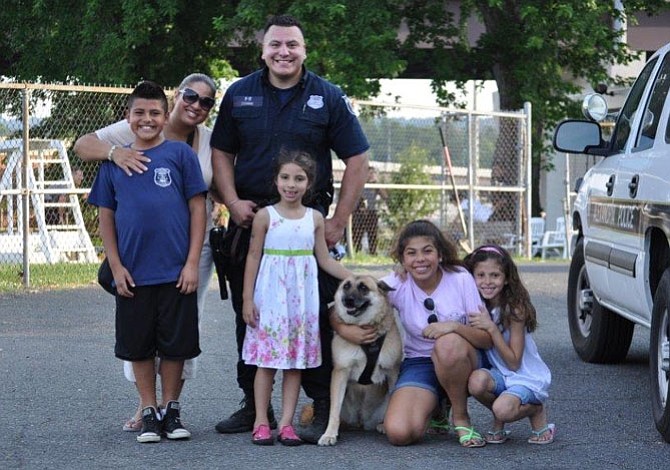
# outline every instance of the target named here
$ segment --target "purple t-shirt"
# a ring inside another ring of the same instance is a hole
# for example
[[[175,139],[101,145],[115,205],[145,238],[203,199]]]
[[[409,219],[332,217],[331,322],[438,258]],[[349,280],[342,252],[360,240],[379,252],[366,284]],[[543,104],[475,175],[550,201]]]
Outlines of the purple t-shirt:
[[[424,300],[429,297],[433,299],[435,306],[434,312],[440,322],[449,321],[455,321],[464,324],[468,323],[468,313],[479,312],[479,307],[482,303],[480,296],[473,278],[469,272],[462,267],[456,272],[443,271],[443,276],[438,286],[430,296],[417,286],[412,277],[408,275],[404,282],[396,273],[386,276],[382,280],[395,290],[388,293],[389,300],[398,311],[403,330],[404,351],[406,358],[425,357],[430,357],[435,340],[423,337],[422,332],[428,324],[428,318],[431,313],[424,306]]]

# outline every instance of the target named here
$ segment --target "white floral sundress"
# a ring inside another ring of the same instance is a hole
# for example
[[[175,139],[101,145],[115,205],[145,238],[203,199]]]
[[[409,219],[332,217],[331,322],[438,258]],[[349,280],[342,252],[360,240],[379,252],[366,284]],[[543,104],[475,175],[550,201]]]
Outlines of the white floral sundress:
[[[318,367],[322,362],[319,328],[319,298],[316,260],[314,256],[314,225],[312,209],[308,207],[301,219],[288,219],[280,215],[274,206],[267,206],[270,220],[254,292],[254,301],[260,317],[256,329],[247,325],[243,349],[243,358],[246,364],[275,369],[301,369]]]

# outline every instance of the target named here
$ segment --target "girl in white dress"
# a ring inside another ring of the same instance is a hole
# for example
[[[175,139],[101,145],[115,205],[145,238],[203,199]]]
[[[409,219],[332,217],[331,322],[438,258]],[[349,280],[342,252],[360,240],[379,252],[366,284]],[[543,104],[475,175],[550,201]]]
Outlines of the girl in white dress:
[[[528,417],[531,425],[530,444],[548,444],[554,441],[555,425],[547,423],[545,404],[551,380],[550,370],[541,358],[531,334],[537,327],[536,312],[527,289],[523,286],[516,266],[507,251],[496,245],[483,245],[466,257],[465,262],[472,273],[481,296],[487,307],[480,307],[480,312],[469,315],[471,325],[486,331],[491,335],[493,347],[487,351],[487,357],[491,365],[491,369],[478,369],[471,374],[468,385],[469,393],[493,412],[493,425],[486,435],[487,444],[501,444],[507,440],[509,432],[504,429],[504,424]]]
[[[279,197],[279,202],[258,211],[253,220],[250,245],[245,267],[243,297],[243,318],[247,325],[242,356],[246,363],[258,367],[254,382],[254,395],[256,415],[251,442],[260,445],[271,445],[275,442],[270,429],[267,413],[276,369],[283,369],[282,392],[282,417],[278,424],[278,441],[285,445],[298,445],[302,442],[296,434],[292,424],[300,388],[301,369],[317,367],[322,363],[319,330],[319,300],[317,265],[336,278],[343,279],[352,273],[329,256],[325,238],[323,217],[319,212],[305,206],[303,201],[315,179],[315,162],[307,153],[298,151],[280,153],[274,180]]]

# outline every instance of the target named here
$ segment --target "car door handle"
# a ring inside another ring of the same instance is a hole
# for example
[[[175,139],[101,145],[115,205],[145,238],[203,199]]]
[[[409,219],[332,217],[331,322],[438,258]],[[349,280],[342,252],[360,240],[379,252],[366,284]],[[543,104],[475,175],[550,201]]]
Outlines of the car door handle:
[[[607,183],[606,184],[607,192],[607,196],[612,196],[614,187],[615,179],[615,175],[611,175]]]
[[[632,178],[629,184],[628,183],[629,192],[629,196],[632,198],[636,198],[638,187],[639,179],[639,175],[635,174]]]

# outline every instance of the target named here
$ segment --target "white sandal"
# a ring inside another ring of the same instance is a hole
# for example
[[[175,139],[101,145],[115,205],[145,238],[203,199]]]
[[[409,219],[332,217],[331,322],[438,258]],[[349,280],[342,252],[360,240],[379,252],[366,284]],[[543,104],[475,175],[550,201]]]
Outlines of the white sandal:
[[[531,430],[532,436],[526,441],[530,444],[539,445],[546,445],[552,443],[554,439],[556,431],[555,427],[556,426],[552,423],[539,430]],[[542,435],[548,432],[548,438],[544,439],[541,439]]]
[[[503,429],[493,431],[487,431],[485,437],[487,444],[502,444],[506,442],[509,438],[511,431]]]

